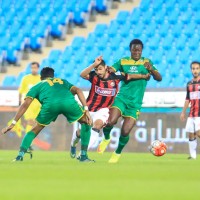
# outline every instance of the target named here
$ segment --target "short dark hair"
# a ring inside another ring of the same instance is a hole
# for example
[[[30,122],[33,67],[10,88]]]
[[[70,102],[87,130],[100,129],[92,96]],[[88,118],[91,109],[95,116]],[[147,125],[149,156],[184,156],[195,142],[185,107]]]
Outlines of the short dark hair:
[[[144,46],[141,40],[137,39],[134,39],[130,42],[129,47],[131,50],[132,45],[141,45],[142,46],[142,50]]]
[[[105,66],[106,64],[104,60],[102,59],[101,63],[94,68],[96,68],[100,66],[100,65]]]
[[[40,66],[38,62],[37,62],[31,62],[31,65],[37,65],[38,69]]]
[[[41,76],[41,80],[43,80],[50,77],[51,78],[55,77],[54,76],[54,69],[50,67],[45,67],[41,70],[40,74]]]
[[[191,70],[192,68],[193,63],[194,64],[198,64],[200,67],[200,62],[198,61],[193,61],[190,65]]]

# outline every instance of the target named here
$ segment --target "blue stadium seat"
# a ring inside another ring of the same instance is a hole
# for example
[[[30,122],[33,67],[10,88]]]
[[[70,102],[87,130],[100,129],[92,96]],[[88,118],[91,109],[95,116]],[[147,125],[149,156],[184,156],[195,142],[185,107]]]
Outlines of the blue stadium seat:
[[[183,64],[187,64],[188,63],[188,59],[190,55],[190,53],[189,49],[186,49],[180,53],[179,56],[179,61]]]
[[[40,66],[41,68],[48,67],[52,67],[52,64],[50,60],[48,59],[43,59]]]
[[[82,78],[79,78],[77,82],[76,86],[84,89],[87,88],[88,88],[92,85],[91,84],[89,81]]]
[[[25,72],[20,72],[18,76],[16,77],[15,84],[18,88],[19,87],[21,83],[22,79],[26,74]]]
[[[123,49],[122,48],[118,48],[118,49],[113,55],[113,61],[115,62],[119,60],[121,58],[125,56],[126,56]]]
[[[161,10],[164,3],[164,0],[153,0],[152,5],[153,10],[157,12],[159,12]]]
[[[192,1],[191,6],[192,10],[196,11],[198,13],[200,10],[200,6],[199,1]]]
[[[133,24],[137,24],[140,19],[140,18],[142,15],[142,11],[138,8],[134,8],[133,11],[130,16],[130,22]]]
[[[78,81],[79,77],[80,76],[76,73],[72,73],[74,74],[70,74],[72,75],[67,77],[67,81],[74,85],[76,85]]]
[[[151,55],[152,50],[147,46],[144,46],[144,48],[142,52],[142,56],[144,57],[148,57],[147,58]]]
[[[2,86],[5,87],[10,87],[15,85],[16,78],[14,77],[16,76],[7,75],[4,79],[2,83]]]
[[[178,21],[175,25],[174,23],[172,27],[171,26],[172,34],[173,36],[177,38],[179,38],[181,33],[183,29],[183,24],[182,23]]]
[[[153,16],[153,11],[150,9],[148,9],[148,13],[147,11],[144,15],[143,13],[142,20],[144,24],[148,24],[151,23]]]
[[[163,77],[161,82],[159,82],[157,83],[157,87],[162,88],[166,88],[171,87],[172,83],[172,79],[170,74],[168,73],[166,73]]]
[[[175,45],[178,50],[183,50],[184,49],[186,45],[187,39],[185,35],[180,35],[178,39],[176,40]]]
[[[153,54],[153,56],[152,60],[155,65],[159,65],[160,64],[162,60],[163,52],[161,51],[157,51],[157,52]]]
[[[182,74],[180,74],[176,77],[174,77],[172,83],[173,87],[176,87],[181,88],[186,86],[185,76]]]
[[[117,35],[119,28],[120,30],[119,24],[115,21],[111,21],[110,25],[107,30],[107,33],[109,37],[113,37],[113,36]]]
[[[193,37],[196,27],[196,23],[193,21],[190,22],[190,23],[186,25],[184,29],[184,33],[186,36],[190,38]]]
[[[88,62],[91,63],[95,60],[93,59],[100,55],[100,52],[98,48],[93,48],[93,50],[88,52]]]
[[[188,6],[190,2],[190,0],[179,0],[178,3],[178,7],[181,12],[186,12],[186,10],[187,10],[189,6]]]
[[[105,62],[108,63],[112,55],[112,51],[110,47],[107,46],[101,53],[101,55],[102,55]]]
[[[116,20],[119,24],[123,25],[127,20],[130,15],[131,14],[127,11],[120,11],[117,16]]]
[[[110,39],[106,36],[102,37],[97,39],[97,46],[99,50],[101,50],[105,49],[108,44],[109,40]]]
[[[153,50],[157,49],[160,41],[160,38],[158,37],[152,37],[149,41],[149,46],[151,50]]]
[[[196,51],[192,51],[191,59],[194,61],[199,61],[200,63],[200,51],[197,49]]]
[[[139,7],[140,7],[141,11],[143,11],[143,12],[149,9],[150,3],[151,5],[151,0],[142,0]]]
[[[49,59],[51,63],[54,63],[58,61],[56,60],[59,60],[60,55],[61,57],[62,51],[60,50],[53,49],[55,50],[51,50],[49,54],[48,59]]]
[[[93,33],[89,33],[89,34],[86,40],[85,41],[85,47],[87,50],[91,50],[94,46],[97,38],[95,34]]]
[[[107,25],[105,24],[97,24],[95,28],[95,31],[94,32],[96,36],[101,37],[104,35],[107,30]]]
[[[165,23],[162,23],[158,29],[158,32],[161,37],[166,37],[168,34],[168,32],[170,28],[170,24],[167,22],[163,22]]]
[[[171,0],[169,1],[165,1],[165,7],[168,12],[172,12],[174,10],[176,2],[176,0]]]
[[[153,22],[149,23],[149,24],[145,26],[145,31],[147,36],[150,37],[154,36],[156,31],[156,23],[154,22]]]
[[[157,13],[153,14],[155,15],[154,19],[157,24],[161,24],[162,25],[165,20],[166,14],[166,10],[162,8],[163,9],[161,9],[155,12]]]
[[[119,48],[121,41],[121,37],[117,36],[110,38],[110,45],[109,45],[112,50],[117,50]]]
[[[73,50],[77,50],[82,46],[83,46],[85,42],[85,38],[83,37],[76,36],[76,38],[75,36],[72,42],[72,45],[71,45],[73,49]]]
[[[157,88],[157,81],[153,80],[152,76],[151,78],[147,83],[147,88]]]
[[[75,55],[74,60],[76,63],[76,64],[80,64],[83,63],[84,58],[85,60],[86,49],[82,47],[81,49],[80,47],[80,49],[76,51]]]
[[[99,12],[106,12],[108,8],[107,7],[107,3],[106,5],[107,1],[103,0],[96,0],[96,7],[95,7],[98,13]]]
[[[175,63],[177,54],[177,52],[176,48],[173,48],[167,51],[169,52],[166,54],[166,59],[167,63],[171,64]]]
[[[176,12],[172,12],[168,13],[168,16],[167,17],[170,24],[175,24],[178,20],[179,15],[180,15],[178,11],[174,11]]]
[[[164,38],[163,39],[162,45],[165,50],[168,50],[172,47],[174,38],[173,37],[172,35],[168,35]]]

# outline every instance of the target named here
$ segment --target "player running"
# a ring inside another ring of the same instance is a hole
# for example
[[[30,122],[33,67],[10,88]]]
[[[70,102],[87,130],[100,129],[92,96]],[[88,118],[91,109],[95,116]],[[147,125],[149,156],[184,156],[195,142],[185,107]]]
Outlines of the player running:
[[[13,120],[11,125],[2,129],[2,133],[6,134],[5,133],[11,130],[26,111],[35,98],[42,104],[41,110],[38,115],[36,119],[36,124],[32,130],[27,133],[22,141],[19,152],[18,156],[16,157],[14,161],[23,161],[23,158],[29,147],[34,139],[46,125],[50,124],[53,121],[55,121],[59,114],[63,114],[67,119],[71,123],[78,121],[79,123],[83,123],[92,124],[92,120],[90,115],[88,111],[86,101],[82,91],[78,88],[74,86],[67,81],[63,79],[58,78],[54,78],[54,70],[49,67],[44,67],[41,72],[41,82],[31,88],[27,94],[23,103],[20,107]],[[87,149],[82,151],[83,155],[81,153],[80,161],[84,162],[91,161],[87,155]],[[85,108],[85,112],[77,102],[74,97],[76,93],[81,103]]]
[[[196,159],[197,155],[196,148],[197,150],[197,136],[200,137],[200,74],[200,63],[196,61],[193,61],[190,66],[193,77],[193,79],[187,83],[187,91],[186,98],[182,112],[180,116],[180,118],[183,122],[186,118],[186,111],[189,106],[190,103],[191,105],[189,115],[187,119],[186,127],[186,131],[189,135],[189,151],[190,155],[187,159]]]
[[[96,142],[100,131],[103,127],[104,137],[108,140],[110,139],[110,134],[112,126],[108,127],[104,127],[106,125],[109,115],[109,109],[113,102],[116,95],[118,91],[118,85],[120,81],[125,79],[125,76],[121,75],[116,75],[115,73],[111,73],[106,69],[108,69],[101,55],[95,59],[94,63],[85,69],[81,73],[81,77],[91,82],[91,88],[87,100],[87,105],[89,109],[91,115],[93,119],[93,128],[85,124],[87,132],[83,132],[88,136],[88,141],[86,141],[86,146],[89,143],[88,149],[92,147]],[[73,134],[71,145],[71,149],[70,154],[73,159],[76,155],[76,147],[79,141],[80,137],[80,130],[76,130]],[[90,137],[91,134],[91,139]]]
[[[119,71],[128,74],[128,79],[133,79],[127,83],[123,81],[120,90],[117,95],[111,108],[107,126],[112,126],[117,123],[118,119],[123,116],[124,120],[121,128],[121,132],[117,149],[112,155],[108,163],[117,163],[121,155],[123,149],[129,140],[129,135],[137,120],[139,116],[140,111],[145,90],[146,89],[147,81],[152,75],[155,80],[160,81],[163,79],[153,64],[150,59],[141,57],[143,48],[143,42],[137,39],[135,39],[130,42],[129,48],[130,46],[131,57],[125,57],[116,62],[110,69],[114,72]],[[99,146],[99,150],[103,153],[108,145],[109,141],[103,140]]]

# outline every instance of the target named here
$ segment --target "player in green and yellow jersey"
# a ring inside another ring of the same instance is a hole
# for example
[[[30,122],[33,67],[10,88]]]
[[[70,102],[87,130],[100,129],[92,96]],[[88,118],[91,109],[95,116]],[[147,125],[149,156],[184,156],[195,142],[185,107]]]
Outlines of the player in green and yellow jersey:
[[[129,135],[137,120],[139,116],[140,111],[144,94],[146,88],[147,82],[152,75],[156,81],[161,81],[162,77],[151,61],[151,60],[147,58],[141,57],[142,54],[143,44],[140,40],[135,39],[130,42],[130,47],[131,57],[125,57],[116,62],[110,69],[114,71],[119,71],[126,74],[128,82],[123,80],[119,93],[117,95],[111,108],[107,126],[112,126],[117,123],[118,119],[122,116],[124,119],[121,130],[121,133],[118,146],[116,150],[112,155],[111,160],[110,158],[109,163],[116,163],[119,159],[124,146],[128,143],[129,139]],[[110,135],[105,135],[105,139],[101,142],[98,148],[98,153],[103,153],[109,143],[110,139]]]
[[[22,161],[24,155],[27,151],[29,147],[34,139],[45,126],[56,120],[59,114],[63,114],[67,119],[71,123],[77,121],[82,124],[81,131],[81,140],[88,140],[84,143],[89,143],[89,139],[87,135],[84,134],[86,124],[92,125],[92,121],[89,113],[85,98],[82,91],[78,88],[74,86],[67,81],[63,79],[58,78],[54,78],[54,71],[51,67],[46,67],[41,70],[41,81],[30,89],[27,94],[25,98],[24,102],[20,107],[14,118],[11,125],[3,129],[2,128],[2,133],[5,133],[12,129],[16,123],[22,116],[26,111],[35,98],[40,102],[42,106],[40,111],[36,119],[36,124],[33,129],[26,134],[21,144],[19,153],[14,161]],[[81,145],[81,154],[80,161],[93,161],[88,158],[87,153],[87,146]],[[77,94],[80,101],[85,110],[76,102],[74,95]]]

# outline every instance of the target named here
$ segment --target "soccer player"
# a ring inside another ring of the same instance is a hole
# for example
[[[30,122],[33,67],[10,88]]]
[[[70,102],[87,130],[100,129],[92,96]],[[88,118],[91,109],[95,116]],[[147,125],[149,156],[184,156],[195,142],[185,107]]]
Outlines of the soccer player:
[[[19,97],[20,106],[22,102],[23,103],[24,98],[31,87],[33,87],[33,86],[41,81],[40,79],[39,70],[39,63],[35,62],[32,62],[31,65],[31,74],[25,75],[23,78],[19,88],[20,98]],[[35,119],[37,116],[40,110],[41,106],[38,100],[36,99],[34,99],[30,106],[24,114],[24,118],[26,122],[26,125],[25,132],[29,132],[31,130],[35,123]]]
[[[129,46],[130,48],[131,57],[126,57],[122,58],[115,63],[111,68],[112,71],[119,71],[127,74],[127,80],[131,80],[127,83],[123,81],[120,89],[117,95],[111,108],[107,126],[112,126],[117,123],[118,119],[122,116],[124,120],[121,128],[121,132],[117,149],[112,155],[108,163],[117,163],[121,155],[123,149],[129,140],[129,135],[137,120],[139,116],[140,111],[144,94],[146,88],[147,82],[152,75],[156,81],[161,81],[162,77],[151,61],[151,60],[147,58],[141,57],[143,48],[143,43],[139,39],[135,39],[131,41]],[[105,139],[99,144],[99,149],[104,152],[108,143]]]
[[[103,127],[106,125],[109,115],[109,107],[111,106],[118,91],[118,85],[120,81],[125,79],[125,76],[121,75],[117,75],[109,72],[104,60],[103,61],[102,56],[98,56],[95,60],[93,64],[86,68],[81,72],[81,77],[91,82],[91,88],[87,100],[87,105],[89,109],[91,115],[93,119],[93,125],[92,129],[88,125],[88,132],[87,134],[89,138],[91,132],[91,136],[90,141],[88,148],[89,148],[95,144],[100,131],[102,128],[104,133],[105,138],[108,140],[110,139],[110,134],[112,126],[104,128]],[[76,130],[73,134],[71,145],[71,151],[70,153],[72,158],[75,158],[76,154],[76,147],[80,137],[80,131]]]
[[[13,120],[11,125],[2,129],[2,133],[5,133],[11,130],[26,111],[35,98],[40,102],[42,106],[40,111],[36,119],[36,124],[31,131],[27,133],[21,143],[20,150],[18,155],[14,161],[22,161],[24,156],[35,137],[39,134],[42,129],[53,121],[55,121],[59,114],[63,114],[71,124],[76,121],[82,123],[80,124],[85,123],[92,124],[92,120],[90,115],[88,109],[85,98],[82,91],[78,88],[74,86],[67,81],[63,79],[58,78],[54,78],[54,71],[51,67],[46,67],[41,70],[41,81],[30,89],[27,94],[23,103],[20,107]],[[81,154],[80,161],[86,162],[90,160],[87,155],[87,149],[81,147]],[[74,97],[76,93],[82,105],[85,108],[85,112],[82,108],[77,102]],[[80,131],[85,131],[84,124]],[[85,138],[80,138],[84,141]]]
[[[193,77],[193,79],[187,83],[187,90],[186,97],[184,105],[180,118],[183,122],[186,118],[186,111],[190,104],[191,105],[189,115],[187,119],[186,128],[186,132],[188,133],[189,137],[189,151],[190,155],[187,159],[196,159],[197,155],[196,151],[197,145],[197,136],[200,137],[200,74],[200,63],[196,61],[193,61],[190,66]]]

